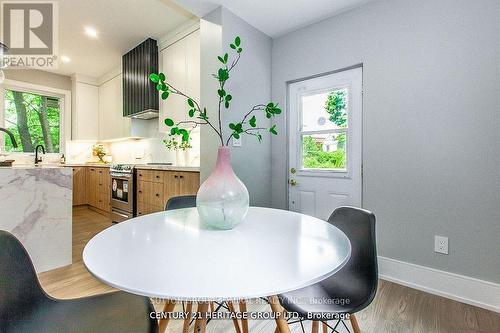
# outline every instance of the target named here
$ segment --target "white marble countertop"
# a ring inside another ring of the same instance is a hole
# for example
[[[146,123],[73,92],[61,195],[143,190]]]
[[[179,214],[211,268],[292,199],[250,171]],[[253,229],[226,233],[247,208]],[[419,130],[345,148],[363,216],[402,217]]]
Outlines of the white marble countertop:
[[[179,171],[196,172],[200,172],[200,167],[183,166],[167,165],[149,165],[145,164],[143,165],[135,165],[136,170],[137,169],[146,170],[161,170],[170,171],[168,170],[175,171]]]
[[[2,169],[49,169],[53,168],[74,167],[94,167],[109,168],[112,164],[92,163],[78,163],[56,164],[49,164],[51,163],[43,164],[44,163],[36,165],[32,164],[13,164],[12,166],[4,167],[0,167],[0,171]],[[175,171],[196,172],[200,172],[200,167],[185,166],[165,165],[160,165],[156,164],[152,165],[144,164],[135,165],[135,169],[148,170],[156,170]]]
[[[31,164],[14,164],[11,166],[4,166],[0,167],[0,170],[19,169],[51,169],[60,168],[64,167],[64,165],[56,164],[41,164],[37,165]]]

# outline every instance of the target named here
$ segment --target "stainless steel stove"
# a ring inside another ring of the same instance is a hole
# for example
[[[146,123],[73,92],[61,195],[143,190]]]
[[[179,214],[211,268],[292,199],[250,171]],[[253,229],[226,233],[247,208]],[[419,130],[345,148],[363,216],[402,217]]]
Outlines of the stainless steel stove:
[[[111,218],[114,223],[121,222],[136,216],[136,208],[135,191],[136,181],[134,165],[124,164],[116,164],[110,166],[111,188],[111,196],[110,200],[111,204]]]

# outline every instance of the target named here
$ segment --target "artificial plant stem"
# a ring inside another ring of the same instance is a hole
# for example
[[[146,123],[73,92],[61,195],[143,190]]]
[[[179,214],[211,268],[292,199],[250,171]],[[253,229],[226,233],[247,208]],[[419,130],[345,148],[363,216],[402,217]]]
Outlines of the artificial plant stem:
[[[172,93],[183,96],[184,97],[188,99],[192,100],[196,107],[199,113],[202,114],[201,109],[199,105],[196,101],[173,86],[170,83],[166,82],[165,83],[172,89]],[[205,119],[206,123],[207,124],[214,130],[219,137],[221,141],[222,147],[224,144],[223,138],[221,132],[217,131],[217,129],[212,125],[208,119]]]

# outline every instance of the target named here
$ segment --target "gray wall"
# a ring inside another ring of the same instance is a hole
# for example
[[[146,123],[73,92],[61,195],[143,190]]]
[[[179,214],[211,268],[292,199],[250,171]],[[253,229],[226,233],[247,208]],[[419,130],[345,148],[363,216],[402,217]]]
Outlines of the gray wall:
[[[231,73],[226,89],[233,97],[232,103],[229,110],[223,109],[222,118],[224,137],[227,138],[230,131],[227,125],[232,122],[240,121],[243,117],[254,105],[269,102],[271,98],[271,52],[272,42],[271,38],[256,29],[222,6],[205,18],[213,22],[220,22],[221,32],[222,53],[227,52],[231,55],[229,45],[238,34],[241,38],[243,51],[242,56],[237,66]],[[249,191],[251,205],[262,206],[269,206],[271,202],[270,184],[271,178],[271,171],[269,167],[271,163],[271,140],[268,132],[262,132],[263,140],[260,145],[255,137],[243,136],[242,141],[242,147],[232,147],[232,160],[234,171],[245,184]],[[204,63],[208,60],[202,60],[202,102],[208,102],[212,108],[217,105],[217,86],[213,86],[214,79],[208,75]],[[213,149],[215,145],[213,138],[205,143],[204,136],[208,129],[206,126],[202,131],[201,150],[202,159],[201,164],[202,176],[210,173],[213,167],[214,154]],[[262,113],[257,113],[258,125],[269,126],[270,122]],[[210,73],[215,73],[220,63],[211,64]],[[206,35],[203,21],[200,29],[202,38]],[[202,54],[204,54],[206,41],[202,41]],[[211,48],[216,50],[219,45],[211,43]],[[210,39],[216,39],[212,31]],[[207,61],[217,60],[216,56]],[[203,99],[209,97],[210,101]],[[209,151],[210,157],[205,153]],[[211,82],[206,82],[207,77]],[[207,142],[211,144],[207,148]]]
[[[39,70],[29,69],[4,69],[5,75],[7,79],[26,82],[39,85],[60,89],[65,90],[72,90],[72,83],[70,77],[49,72]]]
[[[498,114],[500,102],[500,1],[472,0],[391,0],[377,1],[281,37],[273,41],[272,84],[273,99],[285,106],[287,81],[363,63],[364,69],[364,102],[363,159],[364,166],[363,205],[376,213],[378,224],[378,247],[379,255],[500,283],[500,173],[500,118]],[[286,135],[281,135],[272,141],[272,202],[275,207],[286,208]],[[449,236],[450,255],[440,255],[433,252],[433,235]],[[282,133],[287,122],[282,116],[277,123]]]

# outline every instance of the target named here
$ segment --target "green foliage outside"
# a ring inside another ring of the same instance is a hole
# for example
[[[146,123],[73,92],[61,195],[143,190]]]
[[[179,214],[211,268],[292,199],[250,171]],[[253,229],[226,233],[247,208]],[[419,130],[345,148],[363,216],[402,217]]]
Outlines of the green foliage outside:
[[[326,152],[322,150],[322,144],[318,142],[313,138],[309,136],[303,136],[303,168],[326,169],[341,169],[345,168],[346,164],[346,156],[345,151],[341,149],[331,152]]]
[[[309,136],[304,136],[302,144],[303,146],[303,168],[326,169],[342,169],[346,167],[346,155],[345,151],[346,139],[346,133],[344,132],[338,134],[335,139],[337,142],[337,151],[324,152],[322,148],[322,143]],[[325,103],[325,110],[329,115],[329,120],[340,128],[347,128],[348,121],[347,108],[347,90],[345,89],[333,91],[329,94]]]
[[[35,147],[41,143],[49,153],[58,153],[60,148],[60,117],[59,100],[55,98],[40,95],[9,90],[5,90],[4,100],[5,106],[5,127],[13,133],[19,147],[14,149],[8,136],[5,136],[5,150],[9,152],[33,152]]]

